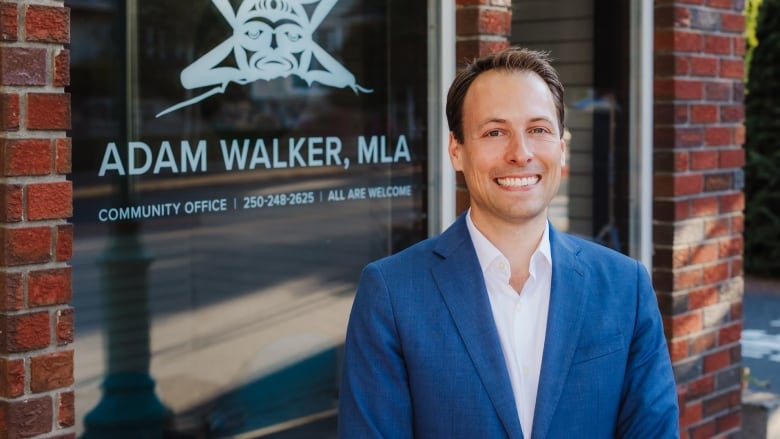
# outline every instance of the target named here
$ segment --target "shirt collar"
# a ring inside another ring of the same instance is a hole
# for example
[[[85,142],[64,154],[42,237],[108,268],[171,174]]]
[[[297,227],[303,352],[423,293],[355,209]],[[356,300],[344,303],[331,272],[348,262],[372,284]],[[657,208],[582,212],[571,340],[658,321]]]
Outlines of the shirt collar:
[[[485,273],[493,262],[498,258],[507,259],[500,251],[474,224],[471,218],[471,212],[470,208],[466,216],[467,228],[476,251],[479,263],[483,273]],[[529,269],[534,276],[536,266],[539,256],[542,256],[547,263],[552,266],[551,250],[549,236],[549,221],[547,221],[542,237],[531,258],[531,265]]]

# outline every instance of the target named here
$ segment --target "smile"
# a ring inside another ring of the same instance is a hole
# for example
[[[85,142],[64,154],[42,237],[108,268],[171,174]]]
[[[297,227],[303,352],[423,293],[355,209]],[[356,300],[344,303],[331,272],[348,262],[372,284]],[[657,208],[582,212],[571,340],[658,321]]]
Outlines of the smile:
[[[496,180],[499,185],[505,187],[524,187],[533,185],[537,183],[541,180],[541,176],[535,175],[537,176],[525,177],[513,177],[497,178]]]

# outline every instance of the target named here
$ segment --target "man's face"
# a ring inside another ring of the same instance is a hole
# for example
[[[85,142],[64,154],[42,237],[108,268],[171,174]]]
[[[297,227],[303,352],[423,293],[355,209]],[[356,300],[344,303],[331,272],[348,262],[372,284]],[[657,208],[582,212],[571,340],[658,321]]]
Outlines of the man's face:
[[[558,129],[557,113],[552,94],[544,81],[536,74],[529,71],[517,72],[490,70],[479,75],[473,82],[466,94],[463,105],[463,145],[450,134],[449,151],[454,168],[463,172],[470,195],[472,216],[477,226],[526,224],[534,220],[546,220],[548,205],[558,191],[564,159],[565,144]]]

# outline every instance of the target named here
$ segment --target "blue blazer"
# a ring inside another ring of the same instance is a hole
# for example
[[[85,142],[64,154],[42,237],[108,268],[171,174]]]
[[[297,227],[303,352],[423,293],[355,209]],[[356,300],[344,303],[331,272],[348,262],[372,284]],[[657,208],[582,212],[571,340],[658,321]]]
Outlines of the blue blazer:
[[[340,384],[339,437],[343,439],[397,438],[464,439],[523,438],[515,401],[477,256],[464,219],[462,215],[446,232],[367,266],[362,273],[347,330],[342,379]],[[596,244],[550,229],[553,268],[549,316],[531,438],[678,438],[677,392],[656,299],[645,269],[637,261]]]

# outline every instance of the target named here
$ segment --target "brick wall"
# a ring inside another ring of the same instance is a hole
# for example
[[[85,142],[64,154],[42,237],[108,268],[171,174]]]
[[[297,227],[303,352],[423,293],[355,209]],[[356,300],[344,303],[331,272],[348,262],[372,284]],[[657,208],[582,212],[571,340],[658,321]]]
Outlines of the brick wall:
[[[0,2],[0,155],[0,438],[32,437],[44,435],[50,438],[74,438],[73,348],[73,321],[71,269],[67,263],[72,253],[72,225],[65,223],[72,213],[72,187],[65,175],[70,172],[71,144],[65,133],[70,124],[70,98],[63,88],[69,83],[69,52],[64,47],[70,39],[69,11],[61,1],[4,1]]]
[[[511,0],[456,0],[456,59],[457,67],[462,67],[475,58],[504,49],[509,46],[509,36],[511,32]],[[456,212],[461,213],[469,207],[469,199],[462,173],[458,172],[456,176]]]
[[[741,367],[740,339],[742,327],[743,174],[744,154],[743,102],[744,0],[655,0],[654,161],[654,281],[663,315],[677,382],[681,413],[681,434],[683,438],[735,437],[739,434],[741,393],[740,383]]]

